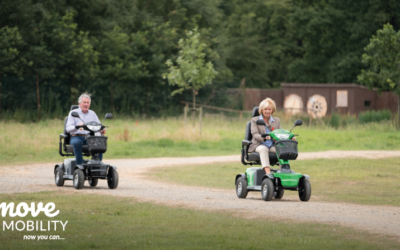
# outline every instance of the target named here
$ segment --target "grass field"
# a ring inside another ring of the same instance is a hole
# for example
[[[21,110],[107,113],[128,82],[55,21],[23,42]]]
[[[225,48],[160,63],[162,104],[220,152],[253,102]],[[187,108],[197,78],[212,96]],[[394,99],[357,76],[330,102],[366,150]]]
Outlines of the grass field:
[[[311,200],[315,200],[337,202],[347,202],[360,204],[400,206],[400,200],[399,196],[400,190],[400,164],[399,159],[395,158],[377,160],[363,159],[311,160],[291,161],[291,168],[296,172],[307,174],[311,177],[312,193]],[[247,167],[239,163],[225,164],[218,163],[218,164],[186,166],[179,166],[153,169],[147,176],[156,179],[163,178],[163,181],[178,183],[186,185],[204,186],[234,190],[235,176],[239,173],[244,173]],[[291,191],[286,191],[285,195],[298,193]]]
[[[229,213],[206,212],[200,211],[166,207],[137,202],[131,199],[78,194],[66,194],[58,192],[43,192],[37,193],[10,195],[0,195],[1,202],[13,202],[17,205],[21,202],[49,203],[53,201],[60,212],[56,217],[49,218],[40,213],[38,217],[33,218],[30,214],[23,218],[16,217],[12,218],[8,217],[2,219],[8,224],[12,221],[42,221],[45,229],[49,220],[68,222],[63,232],[61,227],[57,227],[57,231],[31,231],[3,230],[0,235],[0,248],[5,249],[267,249],[361,249],[398,249],[400,244],[389,237],[356,231],[336,225],[323,225],[311,223],[275,222],[267,219],[245,220],[236,217]],[[58,235],[65,240],[23,240],[24,235]]]
[[[124,119],[106,120],[104,124],[109,125],[107,133],[108,138],[108,150],[105,155],[104,159],[127,158],[138,158],[161,157],[229,155],[240,154],[241,142],[244,138],[245,125],[248,118],[242,120],[230,118],[217,117],[213,118],[208,117],[203,119],[202,134],[192,132],[192,125],[188,123],[186,130],[182,118],[166,118],[143,120],[134,120]],[[392,122],[382,122],[378,124],[371,123],[364,125],[350,125],[343,129],[338,130],[330,128],[303,125],[302,127],[295,128],[294,132],[299,135],[299,152],[333,150],[391,150],[400,149],[400,136]],[[58,162],[61,158],[58,153],[59,134],[63,132],[63,120],[48,120],[38,123],[24,123],[0,122],[0,161],[0,166],[21,164],[33,162]],[[284,118],[282,127],[290,129],[293,123],[292,118]]]

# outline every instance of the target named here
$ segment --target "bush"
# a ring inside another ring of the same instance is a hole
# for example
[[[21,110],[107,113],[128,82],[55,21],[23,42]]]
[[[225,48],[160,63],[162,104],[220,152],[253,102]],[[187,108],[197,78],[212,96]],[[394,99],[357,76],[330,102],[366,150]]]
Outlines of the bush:
[[[391,112],[388,110],[381,110],[377,111],[371,110],[373,111],[368,111],[359,113],[359,120],[360,124],[368,123],[373,122],[377,122],[391,119]]]
[[[354,115],[348,115],[350,114],[343,116],[341,118],[341,124],[343,127],[353,124],[357,124],[359,123],[357,117]]]
[[[333,111],[331,116],[330,125],[335,128],[338,129],[341,124],[341,118],[340,113],[335,112]]]

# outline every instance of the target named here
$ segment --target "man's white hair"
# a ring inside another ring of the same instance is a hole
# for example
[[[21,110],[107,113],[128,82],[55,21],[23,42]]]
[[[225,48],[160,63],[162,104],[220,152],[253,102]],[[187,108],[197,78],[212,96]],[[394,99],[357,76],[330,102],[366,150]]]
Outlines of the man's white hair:
[[[81,102],[83,98],[88,98],[90,103],[91,103],[91,94],[86,92],[82,94],[78,99],[78,103],[82,103]]]

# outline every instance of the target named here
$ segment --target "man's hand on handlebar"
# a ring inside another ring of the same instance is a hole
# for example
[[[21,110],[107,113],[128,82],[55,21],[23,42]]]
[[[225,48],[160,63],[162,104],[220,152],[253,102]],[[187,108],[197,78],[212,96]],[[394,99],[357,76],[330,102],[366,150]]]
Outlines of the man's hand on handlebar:
[[[104,130],[102,130],[100,131],[101,135],[104,135],[106,132],[105,128]]]

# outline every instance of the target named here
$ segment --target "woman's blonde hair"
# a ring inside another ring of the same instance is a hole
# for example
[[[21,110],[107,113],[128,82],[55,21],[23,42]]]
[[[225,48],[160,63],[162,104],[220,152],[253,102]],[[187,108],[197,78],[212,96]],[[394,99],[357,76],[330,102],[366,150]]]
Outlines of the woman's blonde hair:
[[[274,101],[271,98],[267,98],[261,102],[259,106],[259,113],[262,114],[262,111],[268,107],[271,107],[272,109],[272,113],[270,114],[274,114],[276,110],[276,105]]]

